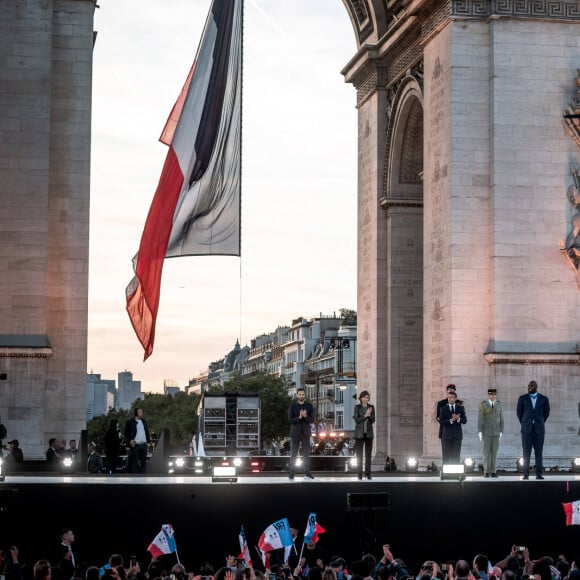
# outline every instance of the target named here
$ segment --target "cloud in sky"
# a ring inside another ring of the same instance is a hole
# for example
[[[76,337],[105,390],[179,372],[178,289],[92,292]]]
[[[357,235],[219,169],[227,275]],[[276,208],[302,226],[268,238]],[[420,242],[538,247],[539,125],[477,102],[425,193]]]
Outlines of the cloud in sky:
[[[192,64],[210,4],[209,0],[101,0],[95,14],[95,29],[98,34],[94,52],[92,130],[91,207],[88,370],[116,380],[118,371],[130,370],[146,391],[161,391],[164,379],[172,379],[182,386],[232,349],[237,339],[243,346],[257,335],[271,331],[297,317],[336,312],[343,307],[356,309],[356,223],[357,121],[355,88],[345,83],[340,71],[357,50],[347,11],[339,0],[246,0],[244,24],[242,191],[242,257],[182,257],[165,260],[154,352],[146,362],[125,310],[125,288],[132,276],[132,262],[168,148],[157,140]]]

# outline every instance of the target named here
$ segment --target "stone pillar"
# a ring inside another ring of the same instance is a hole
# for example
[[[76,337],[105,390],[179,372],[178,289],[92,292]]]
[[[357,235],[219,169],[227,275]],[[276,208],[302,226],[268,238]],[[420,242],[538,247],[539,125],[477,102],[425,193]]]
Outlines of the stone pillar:
[[[0,190],[4,208],[0,222],[3,252],[0,262],[0,371],[7,375],[0,403],[0,415],[10,438],[19,438],[26,459],[43,458],[50,437],[79,440],[81,431],[86,428],[86,396],[90,153],[93,30],[94,3],[89,0],[18,1],[7,0],[0,7],[0,53],[7,56],[2,62],[2,88],[4,107],[0,119],[2,147]]]

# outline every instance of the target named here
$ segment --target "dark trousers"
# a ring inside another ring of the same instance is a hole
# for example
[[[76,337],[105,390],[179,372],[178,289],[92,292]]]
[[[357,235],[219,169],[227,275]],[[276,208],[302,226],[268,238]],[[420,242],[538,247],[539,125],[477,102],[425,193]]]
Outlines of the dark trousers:
[[[136,444],[130,451],[127,458],[127,471],[130,473],[147,473],[147,444]]]
[[[107,473],[112,474],[116,473],[117,469],[118,457],[116,454],[106,454],[105,459],[105,466]]]
[[[372,452],[373,438],[369,437],[355,439],[355,453],[357,460],[357,471],[359,476],[362,476],[363,470],[363,455],[364,457],[364,472],[365,476],[371,476],[371,466]]]
[[[291,446],[289,466],[289,474],[294,475],[296,468],[296,460],[298,455],[299,447],[302,446],[303,468],[305,474],[310,473],[310,435],[306,433],[300,433],[299,435],[291,436]]]
[[[523,460],[523,471],[524,475],[529,476],[531,453],[533,448],[535,459],[535,465],[536,475],[542,475],[543,471],[543,454],[544,434],[537,433],[533,425],[530,434],[522,434]]]
[[[442,444],[443,453],[442,464],[460,464],[460,455],[462,443],[462,439],[449,439],[442,437]]]

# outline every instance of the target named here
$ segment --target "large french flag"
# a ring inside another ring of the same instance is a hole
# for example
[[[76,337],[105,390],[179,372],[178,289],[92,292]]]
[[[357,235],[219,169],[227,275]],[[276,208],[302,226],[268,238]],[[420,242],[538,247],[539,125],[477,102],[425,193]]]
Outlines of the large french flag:
[[[127,310],[133,327],[144,349],[144,361],[152,354],[164,258],[192,255],[240,255],[241,123],[242,29],[242,0],[213,0],[210,9],[196,57],[184,86],[171,112],[160,139],[169,149],[143,231],[138,252],[133,260],[134,277],[126,288]]]

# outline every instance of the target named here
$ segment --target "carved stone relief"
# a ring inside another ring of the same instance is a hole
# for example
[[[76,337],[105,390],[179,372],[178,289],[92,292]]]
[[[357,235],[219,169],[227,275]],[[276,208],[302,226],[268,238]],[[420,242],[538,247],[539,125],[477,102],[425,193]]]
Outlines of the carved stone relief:
[[[577,283],[580,289],[580,169],[576,168],[572,162],[570,170],[573,182],[567,189],[569,225],[567,234],[565,240],[560,239],[558,243],[561,252],[574,271]],[[571,139],[580,147],[580,69],[577,69],[577,76],[575,80],[575,84],[577,88],[576,96],[571,100],[568,106],[563,112],[563,118],[565,127]]]

